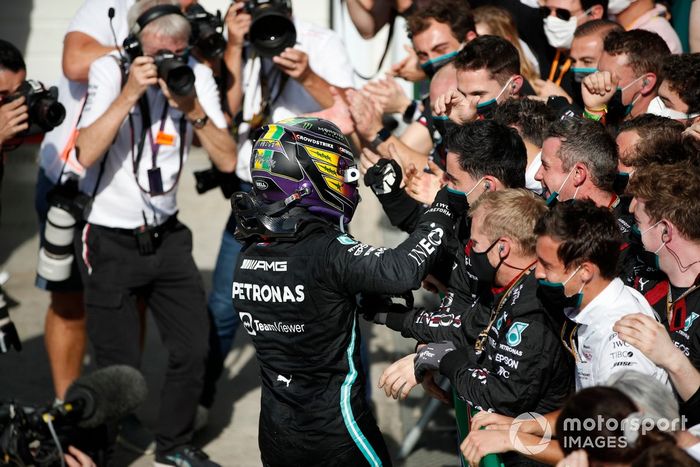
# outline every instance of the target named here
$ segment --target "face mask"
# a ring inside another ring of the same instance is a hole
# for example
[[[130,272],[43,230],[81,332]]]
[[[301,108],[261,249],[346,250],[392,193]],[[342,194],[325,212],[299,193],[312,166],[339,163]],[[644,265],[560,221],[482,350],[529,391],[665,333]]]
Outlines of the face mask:
[[[650,103],[647,109],[647,113],[680,121],[691,120],[700,116],[700,113],[687,114],[667,107],[666,106],[660,96],[656,96]]]
[[[558,202],[558,198],[559,194],[567,182],[571,175],[575,169],[573,167],[562,183],[558,190],[552,192],[550,196],[547,198],[546,203],[547,206],[552,207]],[[575,199],[578,191],[578,187],[577,187],[573,198],[571,199]]]
[[[623,87],[618,87],[615,93],[608,104],[608,107],[612,113],[617,114],[621,114],[625,117],[629,115],[632,111],[634,106],[640,95],[636,95],[632,100],[630,104],[624,105],[622,101],[622,93],[634,84],[639,80],[643,78],[643,76],[640,76],[625,86]]]
[[[444,141],[446,137],[449,130],[456,126],[447,116],[443,115],[440,116],[432,115],[432,123],[436,130],[439,134],[441,140]]]
[[[458,50],[434,58],[429,60],[425,62],[420,65],[421,68],[429,78],[432,78],[439,69],[448,63],[454,60],[454,59],[460,51]]]
[[[472,271],[479,281],[489,284],[493,284],[497,270],[503,260],[501,257],[498,266],[494,267],[489,261],[488,256],[488,252],[495,247],[499,240],[497,240],[489,246],[484,252],[475,252],[473,248],[470,251],[469,256]]]
[[[512,77],[502,88],[496,97],[482,103],[478,103],[476,106],[477,113],[481,119],[489,119],[493,118],[493,115],[498,104],[499,99],[510,85],[512,81]]]
[[[464,206],[464,200],[467,199],[467,210],[469,210],[469,195],[471,195],[474,190],[476,190],[484,179],[482,176],[477,183],[472,188],[472,189],[466,192],[460,191],[453,188],[447,187],[447,193],[449,196],[449,198],[456,197],[450,200],[450,207],[451,209],[454,201],[455,205]],[[459,200],[456,199],[459,198]]]
[[[544,25],[544,31],[550,45],[555,48],[569,49],[570,48],[577,25],[577,17],[573,16],[567,21],[565,21],[555,16],[549,16],[543,19]]]
[[[540,286],[538,290],[538,295],[548,310],[556,312],[564,311],[568,316],[572,316],[571,310],[577,310],[581,305],[583,298],[583,290],[584,284],[582,284],[578,292],[570,297],[566,296],[565,291],[565,286],[577,273],[581,267],[580,265],[563,283],[557,283],[551,282],[541,279],[538,282]]]
[[[579,83],[582,82],[585,77],[597,71],[597,68],[588,68],[582,67],[580,68],[572,67],[571,70],[573,73],[575,82]]]
[[[633,172],[618,172],[615,177],[613,184],[613,191],[618,195],[623,195],[628,184],[630,177]]]
[[[639,259],[646,265],[660,270],[658,253],[666,244],[665,240],[654,252],[650,252],[645,249],[639,253]],[[643,246],[642,237],[643,235],[658,225],[663,221],[658,221],[658,222],[641,232],[639,230],[637,226],[633,226],[633,232],[638,233],[638,237]]]
[[[608,12],[611,14],[616,15],[625,10],[633,3],[633,0],[609,0],[608,7]]]

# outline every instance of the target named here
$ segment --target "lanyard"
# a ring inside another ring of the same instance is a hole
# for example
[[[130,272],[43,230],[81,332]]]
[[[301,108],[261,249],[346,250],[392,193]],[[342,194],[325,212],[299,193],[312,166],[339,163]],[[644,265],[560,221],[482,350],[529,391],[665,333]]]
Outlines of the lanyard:
[[[532,267],[535,263],[534,261],[524,269],[519,275],[514,278],[501,298],[497,306],[492,309],[490,320],[486,328],[478,334],[475,344],[475,350],[477,354],[482,353],[489,333],[495,321],[506,302],[510,297],[510,295],[515,286],[519,284],[531,273],[533,269]]]
[[[561,52],[558,48],[556,52],[555,58],[550,69],[548,80],[554,82],[559,87],[563,78],[563,77],[569,69],[571,65],[571,59],[567,57],[566,61],[563,64],[558,77],[555,81],[554,79],[555,73],[559,65],[559,61],[561,56]]]
[[[151,133],[151,124],[150,113],[147,102],[144,95],[139,103],[142,119],[142,132],[137,151],[134,150],[135,144],[134,126],[131,112],[128,117],[131,130],[132,162],[133,174],[137,185],[143,193],[151,195],[151,190],[142,186],[139,180],[139,168],[147,133],[149,135],[152,151],[152,168],[157,169],[156,162],[156,158],[160,145],[156,142],[154,143]],[[183,113],[180,120],[179,127],[180,139],[179,160],[178,171],[175,180],[170,188],[159,193],[161,195],[169,193],[174,190],[178,183],[182,172],[184,161],[184,156],[187,121]],[[161,122],[160,131],[163,131],[169,106],[166,99],[161,117]]]
[[[576,350],[576,345],[574,342],[577,332],[579,325],[576,323],[568,337],[568,342],[564,337],[568,323],[568,321],[565,321],[560,333],[560,338],[563,345],[566,349],[574,358],[577,363],[581,361]]]
[[[152,154],[152,167],[156,168],[156,161],[158,152],[161,145],[156,141],[154,142],[152,131],[150,124],[147,130],[147,135],[151,146]],[[166,99],[161,116],[161,121],[159,129],[159,135],[163,132],[165,126],[166,118],[169,107],[167,100]],[[139,161],[141,155],[139,155]]]

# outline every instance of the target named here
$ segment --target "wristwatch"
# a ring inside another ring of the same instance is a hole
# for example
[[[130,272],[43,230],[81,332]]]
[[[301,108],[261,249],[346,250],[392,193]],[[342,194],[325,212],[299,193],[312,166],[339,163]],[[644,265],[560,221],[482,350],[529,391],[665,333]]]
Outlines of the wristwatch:
[[[392,134],[391,130],[385,127],[378,131],[374,139],[370,143],[371,147],[376,150],[378,146],[387,140]]]
[[[204,116],[193,120],[189,120],[195,129],[201,129],[205,126],[209,119],[208,115],[204,114]]]

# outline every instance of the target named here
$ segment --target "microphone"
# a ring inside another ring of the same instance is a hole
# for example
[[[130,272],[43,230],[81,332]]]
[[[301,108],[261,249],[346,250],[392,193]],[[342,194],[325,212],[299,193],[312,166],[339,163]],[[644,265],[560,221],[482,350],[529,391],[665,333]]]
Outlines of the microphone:
[[[115,16],[115,10],[112,6],[108,10],[108,15],[110,28],[114,41],[115,46],[122,62],[122,63],[126,63],[127,61],[126,57],[123,54],[118,42],[114,27],[113,26],[113,20]]]
[[[82,428],[95,428],[106,422],[115,421],[134,411],[146,400],[148,390],[145,379],[139,371],[132,367],[124,365],[116,365],[103,368],[78,379],[68,388],[65,399],[66,402],[54,410],[61,414],[75,413],[78,417],[78,426]]]

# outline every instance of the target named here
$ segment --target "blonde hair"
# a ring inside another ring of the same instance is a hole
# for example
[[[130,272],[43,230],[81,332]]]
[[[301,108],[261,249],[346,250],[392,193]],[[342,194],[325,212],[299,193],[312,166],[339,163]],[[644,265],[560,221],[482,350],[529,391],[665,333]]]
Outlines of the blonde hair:
[[[515,23],[511,15],[507,10],[497,7],[488,5],[478,7],[473,10],[475,24],[482,23],[489,29],[489,34],[498,36],[507,40],[517,49],[520,59],[520,74],[530,82],[540,77],[533,64],[527,58],[520,44],[519,37]]]
[[[534,230],[536,222],[547,210],[544,200],[525,189],[507,189],[483,193],[470,208],[469,213],[472,217],[477,210],[482,209],[484,214],[481,230],[491,243],[501,237],[508,237],[516,243],[521,253],[528,256],[535,255],[536,237]]]

